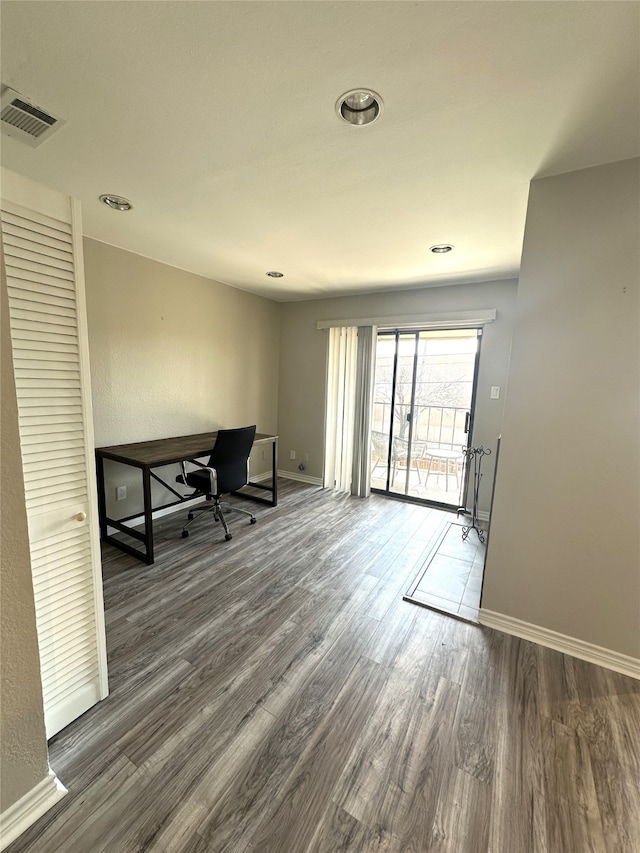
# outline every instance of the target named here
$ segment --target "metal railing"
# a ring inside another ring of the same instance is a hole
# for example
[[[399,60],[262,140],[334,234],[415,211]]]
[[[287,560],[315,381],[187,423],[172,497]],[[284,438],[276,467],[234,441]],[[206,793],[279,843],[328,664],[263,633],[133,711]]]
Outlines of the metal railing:
[[[413,442],[435,449],[460,449],[467,444],[467,436],[465,429],[469,408],[446,406],[414,406],[412,417],[414,425],[413,432]],[[383,401],[374,403],[374,417],[372,426],[375,431],[388,433],[388,427],[391,404]],[[396,406],[395,410],[394,437],[402,439],[408,438],[408,407]]]

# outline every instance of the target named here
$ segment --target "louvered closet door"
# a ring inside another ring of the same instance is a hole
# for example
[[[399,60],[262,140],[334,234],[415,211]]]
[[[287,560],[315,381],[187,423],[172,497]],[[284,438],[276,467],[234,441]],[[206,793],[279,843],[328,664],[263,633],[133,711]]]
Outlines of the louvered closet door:
[[[3,169],[2,228],[9,301],[20,432],[47,734],[49,738],[107,694],[106,659],[90,403],[79,211],[77,203],[43,188],[34,194],[36,185]],[[15,202],[16,197],[36,202],[41,213]]]

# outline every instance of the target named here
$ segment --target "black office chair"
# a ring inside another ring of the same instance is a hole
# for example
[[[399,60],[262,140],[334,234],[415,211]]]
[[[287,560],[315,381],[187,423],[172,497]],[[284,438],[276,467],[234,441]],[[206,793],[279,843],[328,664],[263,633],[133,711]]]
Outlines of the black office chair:
[[[256,524],[256,518],[251,512],[221,502],[222,496],[238,490],[249,481],[249,458],[256,432],[256,425],[236,429],[219,430],[212,453],[207,465],[187,472],[185,462],[181,463],[182,473],[176,478],[176,482],[193,487],[197,491],[193,494],[204,494],[209,504],[198,507],[188,513],[188,521],[182,531],[182,536],[186,538],[189,534],[188,528],[193,521],[205,512],[213,512],[214,520],[221,522],[225,532],[225,540],[233,539],[223,512],[234,511],[250,516],[250,524]]]

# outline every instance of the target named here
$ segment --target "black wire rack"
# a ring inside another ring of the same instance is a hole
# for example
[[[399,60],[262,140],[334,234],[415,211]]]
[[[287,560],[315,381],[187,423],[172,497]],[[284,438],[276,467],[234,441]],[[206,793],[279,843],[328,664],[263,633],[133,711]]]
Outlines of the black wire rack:
[[[467,459],[467,464],[470,466],[473,460],[473,496],[471,516],[471,524],[462,527],[462,541],[466,540],[472,530],[475,530],[481,543],[485,544],[485,531],[478,525],[478,506],[480,485],[482,477],[481,467],[483,457],[491,454],[491,449],[480,446],[476,448],[463,448],[462,452]],[[457,515],[463,514],[468,515],[466,507],[460,507],[457,512]]]

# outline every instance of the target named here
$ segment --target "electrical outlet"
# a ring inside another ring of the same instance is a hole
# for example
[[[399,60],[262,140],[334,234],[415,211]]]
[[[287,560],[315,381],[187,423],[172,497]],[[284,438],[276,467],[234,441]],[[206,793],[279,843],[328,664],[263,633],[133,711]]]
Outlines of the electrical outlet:
[[[303,456],[303,460],[304,462],[308,462],[309,460],[309,455],[308,453],[304,453]]]
[[[290,450],[290,454],[289,456],[290,460],[295,460],[296,458],[296,451],[294,450]]]
[[[127,496],[127,485],[121,485],[116,488],[116,500],[118,501],[125,500]]]
[[[499,399],[500,395],[500,386],[491,386],[490,394],[490,398],[493,399]]]

